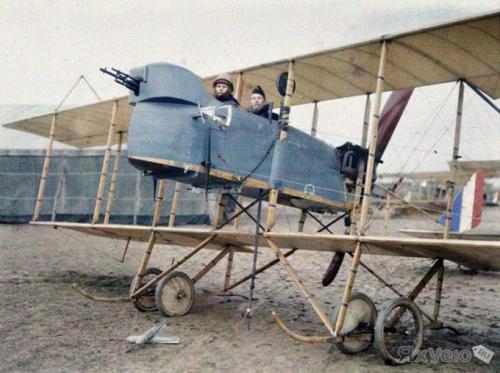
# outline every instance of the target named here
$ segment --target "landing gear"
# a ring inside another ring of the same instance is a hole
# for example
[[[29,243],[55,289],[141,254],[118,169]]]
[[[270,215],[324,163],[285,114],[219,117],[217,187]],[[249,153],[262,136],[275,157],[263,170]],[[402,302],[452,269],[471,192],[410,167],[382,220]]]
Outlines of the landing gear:
[[[422,345],[424,330],[424,324],[422,314],[418,307],[408,298],[402,297],[393,300],[387,303],[378,316],[375,327],[375,338],[376,344],[386,364],[393,365],[401,365],[412,361],[418,353]]]
[[[169,317],[182,316],[188,313],[191,309],[194,301],[195,293],[193,280],[188,275],[183,272],[176,271],[171,273],[163,278],[156,287],[155,295],[156,305],[159,311],[164,315]]]
[[[373,332],[377,316],[377,311],[375,306],[369,297],[362,293],[353,293],[348,304],[347,311],[343,327],[340,334],[347,337],[354,337],[361,334],[371,334],[368,339],[336,341],[335,343],[341,352],[348,354],[354,354],[362,352],[368,349],[373,344]],[[332,320],[333,324],[336,324],[341,307],[337,307],[333,315]]]
[[[132,298],[132,303],[136,309],[142,312],[153,312],[157,310],[155,299],[154,286],[136,297]],[[136,290],[149,282],[161,273],[160,269],[151,267],[146,269],[142,277],[135,275],[131,283],[130,290],[131,295]]]

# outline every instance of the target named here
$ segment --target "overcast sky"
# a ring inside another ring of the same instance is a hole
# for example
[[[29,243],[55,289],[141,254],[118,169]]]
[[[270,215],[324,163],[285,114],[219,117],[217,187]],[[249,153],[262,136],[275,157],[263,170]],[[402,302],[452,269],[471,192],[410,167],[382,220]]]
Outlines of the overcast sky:
[[[364,0],[348,1],[141,1],[53,1],[20,1],[0,0],[0,111],[8,105],[57,105],[80,75],[84,74],[104,100],[128,93],[97,70],[102,66],[113,66],[127,71],[130,67],[158,61],[166,61],[180,64],[203,76],[330,48],[466,17],[500,9],[499,0],[387,1]],[[451,142],[457,91],[455,83],[417,89],[386,153],[384,171],[443,170],[451,152]],[[500,159],[500,122],[497,114],[467,90],[465,102],[464,130],[462,138],[464,159]],[[347,140],[354,141],[360,136],[364,98],[358,97],[320,103],[319,135],[331,144],[339,145]],[[43,146],[44,141],[2,128],[0,132],[0,148]],[[304,130],[310,126],[311,106],[305,105],[293,111],[292,124]],[[89,103],[97,100],[83,84],[66,103],[66,107]]]

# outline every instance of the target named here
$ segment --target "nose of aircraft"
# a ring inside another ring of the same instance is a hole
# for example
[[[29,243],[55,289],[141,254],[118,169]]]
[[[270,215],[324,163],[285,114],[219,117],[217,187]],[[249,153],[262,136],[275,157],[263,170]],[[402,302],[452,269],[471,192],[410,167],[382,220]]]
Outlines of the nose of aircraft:
[[[206,90],[204,86],[203,81],[199,76],[184,68],[173,64],[165,63],[154,63],[143,66],[134,68],[130,70],[130,75],[140,83],[139,95],[131,93],[129,97],[129,102],[133,105],[139,102],[166,102],[193,105],[199,105],[204,106],[209,104],[215,100]]]

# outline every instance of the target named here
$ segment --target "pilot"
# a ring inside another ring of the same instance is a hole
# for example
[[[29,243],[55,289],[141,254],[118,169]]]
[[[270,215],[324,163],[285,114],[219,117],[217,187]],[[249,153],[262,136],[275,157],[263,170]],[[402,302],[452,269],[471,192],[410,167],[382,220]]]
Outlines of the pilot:
[[[212,85],[214,90],[214,97],[218,100],[225,103],[236,106],[239,106],[239,103],[232,93],[234,89],[231,76],[226,73],[222,73],[213,81]]]
[[[252,92],[250,100],[250,107],[247,111],[257,115],[265,118],[269,118],[270,113],[273,120],[278,120],[279,118],[278,114],[274,113],[270,110],[270,105],[266,102],[266,98],[265,93],[261,87],[257,85]]]

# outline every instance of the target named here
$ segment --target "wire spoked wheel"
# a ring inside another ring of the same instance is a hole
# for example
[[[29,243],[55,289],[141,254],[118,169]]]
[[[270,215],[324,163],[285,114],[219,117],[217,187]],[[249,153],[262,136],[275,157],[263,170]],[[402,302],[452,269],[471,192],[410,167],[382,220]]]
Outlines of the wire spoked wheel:
[[[424,326],[422,314],[414,302],[407,298],[403,297],[389,301],[379,315],[375,327],[375,341],[386,364],[395,365],[405,364],[413,360],[420,350],[423,342]]]
[[[157,307],[155,301],[155,290],[153,286],[152,288],[148,289],[138,296],[132,299],[132,303],[136,309],[142,312],[153,312],[157,310]],[[137,274],[133,279],[131,283],[130,290],[130,296],[134,290],[134,289],[138,289],[159,275],[162,271],[157,268],[147,268],[141,279]],[[135,284],[139,283],[138,286]]]
[[[181,316],[187,314],[191,310],[194,300],[195,295],[194,284],[191,278],[186,274],[182,272],[172,272],[161,280],[156,287],[155,296],[156,304],[161,313],[168,317]]]
[[[373,331],[377,316],[377,311],[375,306],[369,297],[362,293],[353,293],[350,298],[348,305],[343,327],[340,332],[341,336],[352,337],[360,336],[359,340],[336,341],[335,343],[339,350],[346,354],[354,354],[362,352],[368,349],[373,344]],[[332,318],[334,325],[336,324],[341,307],[337,307]]]

